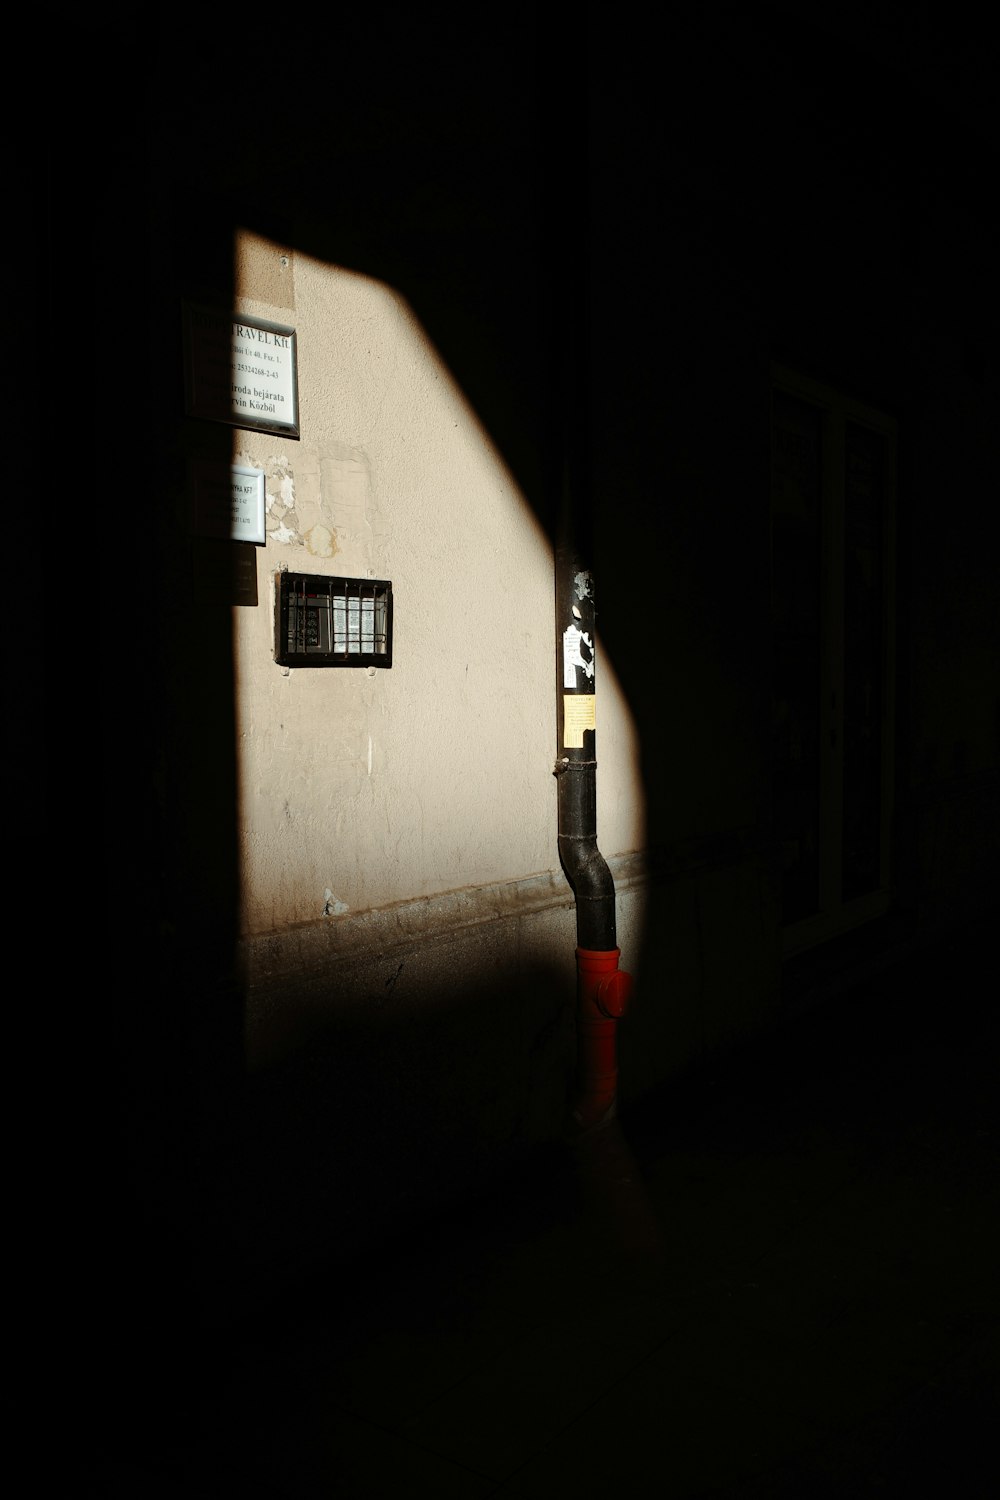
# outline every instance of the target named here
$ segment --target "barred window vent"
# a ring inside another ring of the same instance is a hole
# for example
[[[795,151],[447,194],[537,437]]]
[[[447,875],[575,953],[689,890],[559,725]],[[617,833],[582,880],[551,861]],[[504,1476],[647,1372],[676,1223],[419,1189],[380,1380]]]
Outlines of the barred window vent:
[[[392,585],[389,581],[294,574],[283,570],[275,575],[276,637],[275,660],[279,665],[315,667],[391,666],[392,644]]]

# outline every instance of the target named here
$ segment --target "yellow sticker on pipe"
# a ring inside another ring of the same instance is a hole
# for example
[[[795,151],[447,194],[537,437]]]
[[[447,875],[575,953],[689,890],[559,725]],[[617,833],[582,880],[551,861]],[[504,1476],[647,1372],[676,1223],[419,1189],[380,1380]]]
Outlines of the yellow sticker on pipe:
[[[596,694],[563,694],[564,722],[563,745],[568,748],[582,748],[584,741],[584,730],[596,730]]]

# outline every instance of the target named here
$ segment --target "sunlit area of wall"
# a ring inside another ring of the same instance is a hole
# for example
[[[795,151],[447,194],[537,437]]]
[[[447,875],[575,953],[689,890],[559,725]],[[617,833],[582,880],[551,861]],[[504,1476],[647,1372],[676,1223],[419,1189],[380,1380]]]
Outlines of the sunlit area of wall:
[[[259,606],[235,611],[243,931],[257,933],[557,868],[553,549],[534,512],[405,300],[384,284],[254,237],[240,237],[236,310],[296,326],[301,441],[241,430],[235,436],[233,459],[266,475],[266,545],[257,548]],[[395,601],[392,668],[287,669],[274,663],[274,575],[279,570],[390,580]],[[640,847],[642,807],[633,724],[609,662],[598,661],[599,838],[606,855]]]

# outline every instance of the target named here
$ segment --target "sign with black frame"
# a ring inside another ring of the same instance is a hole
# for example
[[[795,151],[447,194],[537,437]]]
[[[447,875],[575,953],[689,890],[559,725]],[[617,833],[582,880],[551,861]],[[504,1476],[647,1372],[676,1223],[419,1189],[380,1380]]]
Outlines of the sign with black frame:
[[[185,381],[185,407],[187,415],[243,428],[299,438],[296,330],[291,327],[206,306],[187,303],[183,306]]]

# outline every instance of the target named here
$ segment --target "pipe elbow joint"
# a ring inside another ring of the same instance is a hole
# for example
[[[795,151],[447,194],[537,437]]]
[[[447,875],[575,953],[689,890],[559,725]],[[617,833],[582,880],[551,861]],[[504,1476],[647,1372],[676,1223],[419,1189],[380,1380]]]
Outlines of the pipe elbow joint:
[[[594,996],[596,1005],[603,1015],[610,1019],[617,1020],[623,1016],[630,1000],[633,988],[633,977],[622,970],[616,970],[598,983]]]
[[[618,1021],[625,1012],[633,990],[633,977],[617,967],[621,951],[617,947],[607,950],[593,950],[576,948],[581,1000],[586,1008],[589,1004],[605,1019]]]

